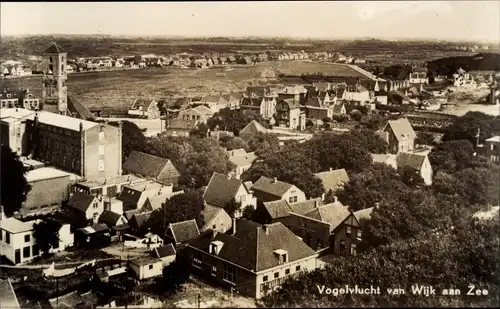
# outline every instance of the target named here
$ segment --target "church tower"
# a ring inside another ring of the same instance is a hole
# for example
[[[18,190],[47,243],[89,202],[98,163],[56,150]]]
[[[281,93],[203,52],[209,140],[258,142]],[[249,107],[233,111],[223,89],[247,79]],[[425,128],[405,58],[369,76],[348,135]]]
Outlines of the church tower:
[[[67,52],[54,42],[42,53],[43,61],[42,68],[43,72],[42,87],[42,97],[45,105],[57,105],[57,111],[59,114],[66,115],[67,111]]]

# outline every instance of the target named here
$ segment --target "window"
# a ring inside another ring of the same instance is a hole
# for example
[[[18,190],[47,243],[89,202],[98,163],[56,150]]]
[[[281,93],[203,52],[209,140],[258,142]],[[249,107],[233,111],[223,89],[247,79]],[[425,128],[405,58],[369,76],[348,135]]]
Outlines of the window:
[[[300,265],[297,265],[295,269],[296,271],[300,271],[301,268]]]
[[[100,141],[104,141],[105,137],[105,132],[101,131],[100,133],[99,131],[99,139]],[[102,131],[102,128],[101,129]]]
[[[99,145],[98,151],[99,149],[99,155],[101,155],[101,156],[105,154],[105,145]]]
[[[324,246],[323,245],[322,240],[318,238],[317,243],[317,248],[320,249]]]
[[[149,265],[148,269],[149,267],[149,269],[153,269],[153,265]]]
[[[30,256],[30,247],[28,246],[29,247],[24,247],[23,250],[23,258],[29,258]]]
[[[284,254],[280,254],[279,257],[279,264],[282,264],[287,263],[287,255],[285,252]]]
[[[30,242],[30,235],[28,234],[24,236],[25,243],[26,242]]]
[[[342,241],[340,245],[340,255],[343,256],[345,255],[346,246],[344,241]]]
[[[277,278],[279,278],[279,272],[275,272],[274,275],[275,280]]]
[[[3,232],[4,231],[0,230],[0,241],[4,240],[3,239]]]
[[[240,198],[240,202],[244,202],[246,199],[246,195],[241,195]]]
[[[36,244],[32,246],[32,250],[33,256],[37,256],[39,255],[39,251],[38,244],[37,246]]]
[[[99,171],[104,171],[104,160],[100,159],[99,162]]]
[[[98,208],[98,203],[96,202],[93,203],[93,208],[96,209]]]
[[[93,215],[93,220],[95,221],[98,217],[99,215],[96,211]]]
[[[268,280],[268,276],[266,275],[267,276],[263,276],[263,282],[269,281]]]
[[[10,233],[6,231],[5,237],[6,235],[5,239],[5,242],[8,244],[10,244]]]
[[[362,234],[362,233],[361,229],[357,229],[356,234],[357,232],[357,237],[360,241],[361,240]]]
[[[290,269],[288,268],[286,269],[285,270],[285,275],[289,275],[290,273]]]
[[[217,273],[217,268],[214,266],[212,266],[211,273],[211,275],[215,277]]]
[[[293,196],[289,198],[289,203],[293,203],[297,202],[297,196]]]
[[[228,264],[224,265],[223,279],[226,281],[233,283],[236,281],[236,269],[234,266],[228,265],[227,265]]]
[[[346,235],[349,236],[351,235],[351,227],[350,226],[346,226]]]
[[[202,263],[201,259],[201,255],[200,252],[194,251],[193,254],[193,266],[200,268],[200,266]]]
[[[356,245],[354,244],[351,245],[351,249],[350,253],[352,256],[356,256]]]
[[[216,224],[212,225],[212,230],[215,230],[216,228]]]

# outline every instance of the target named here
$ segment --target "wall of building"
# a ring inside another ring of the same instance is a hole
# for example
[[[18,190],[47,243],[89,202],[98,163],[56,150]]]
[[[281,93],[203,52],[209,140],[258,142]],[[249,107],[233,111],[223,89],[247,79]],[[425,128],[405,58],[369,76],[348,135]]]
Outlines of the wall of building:
[[[29,191],[25,202],[20,210],[20,213],[26,213],[32,211],[49,207],[60,207],[64,201],[69,200],[70,179],[69,175],[62,177],[42,180],[30,182],[31,190]]]
[[[315,250],[323,249],[330,246],[330,225],[326,223],[299,215],[293,213],[288,216],[279,220],[287,227],[298,236],[302,238],[302,241]]]
[[[296,187],[294,186],[291,187],[282,197],[282,199],[287,201],[290,203],[291,203],[290,198],[296,196],[297,198],[297,200],[296,201],[294,200],[293,202],[301,202],[306,200],[306,198],[305,193]]]
[[[139,280],[147,279],[150,278],[163,275],[162,274],[163,268],[162,262],[160,259],[158,262],[152,263],[148,265],[142,265],[140,266],[130,262],[130,266],[133,270]],[[150,266],[152,266],[151,270]]]
[[[121,147],[121,139],[120,128],[106,124],[102,124],[89,129],[84,132],[84,175],[87,180],[92,180],[102,178],[110,178],[115,177],[121,174],[122,152]]]
[[[217,232],[224,233],[232,228],[232,218],[224,211],[220,211],[215,218],[208,222],[204,225],[200,232],[206,231],[208,229],[216,230]]]
[[[361,238],[358,238],[358,230],[362,230],[359,224],[352,214],[348,219],[347,219],[334,231],[332,239],[333,246],[331,248],[334,254],[344,256],[351,256],[351,249],[352,245],[358,246],[361,241]],[[341,250],[342,242],[345,242],[345,249],[342,253]],[[350,235],[347,233],[348,225],[351,229]]]

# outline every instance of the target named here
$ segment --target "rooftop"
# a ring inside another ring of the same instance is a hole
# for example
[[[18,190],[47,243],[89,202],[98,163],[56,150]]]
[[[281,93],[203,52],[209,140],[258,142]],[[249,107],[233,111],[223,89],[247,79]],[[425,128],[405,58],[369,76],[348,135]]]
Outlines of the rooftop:
[[[71,175],[70,174],[60,170],[54,168],[48,167],[42,167],[32,170],[28,171],[25,176],[27,181],[30,182],[38,181],[47,179],[51,179],[63,177],[68,177]]]
[[[235,198],[237,193],[239,189],[243,184],[240,179],[234,178],[221,174],[217,173],[213,173],[211,178],[203,195],[203,200],[208,203],[217,206],[221,207],[225,207],[228,202]]]
[[[252,190],[257,191],[261,191],[275,196],[280,197],[288,191],[294,185],[284,182],[263,176],[261,176],[252,186]]]
[[[200,233],[195,219],[188,220],[169,224],[169,228],[171,232],[175,242],[178,243],[189,241],[198,237]]]
[[[486,139],[486,142],[500,142],[500,136],[494,136],[488,139]]]
[[[135,183],[142,181],[147,181],[143,178],[139,177],[132,174],[127,174],[129,175],[122,175],[111,178],[104,179],[100,180],[91,180],[79,183],[78,185],[80,186],[84,186],[90,188],[94,188],[99,187],[105,185],[112,185],[128,183],[128,182]]]
[[[347,173],[345,169],[340,169],[334,170],[330,169],[329,171],[321,172],[315,174],[322,182],[325,189],[328,193],[328,190],[332,190],[334,191],[340,188],[341,186],[349,181],[349,178]]]
[[[0,220],[0,229],[1,229],[14,234],[19,233],[25,232],[29,231],[33,229],[33,225],[38,222],[37,220],[26,222],[24,222],[12,217],[8,218],[4,218]]]
[[[41,123],[63,128],[75,131],[80,131],[80,125],[82,125],[83,130],[87,130],[96,126],[100,124],[98,123],[89,121],[71,117],[44,111],[37,112],[38,117],[38,121]]]

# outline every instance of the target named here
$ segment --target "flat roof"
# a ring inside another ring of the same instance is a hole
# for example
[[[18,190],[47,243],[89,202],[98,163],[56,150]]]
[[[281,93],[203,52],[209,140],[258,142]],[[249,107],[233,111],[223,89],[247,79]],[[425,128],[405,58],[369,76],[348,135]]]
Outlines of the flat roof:
[[[133,184],[142,181],[148,181],[145,179],[132,174],[128,174],[130,175],[122,175],[111,178],[95,180],[91,180],[80,183],[77,185],[90,188],[94,188],[99,187],[106,185],[110,185],[123,184],[130,182]]]
[[[21,108],[2,108],[2,110],[0,114],[0,118],[2,122],[10,123],[18,121],[21,119],[29,118],[30,120],[34,116],[35,112],[33,111]]]
[[[48,167],[40,167],[42,168],[35,169],[27,172],[26,175],[26,179],[28,182],[32,182],[41,180],[57,178],[63,177],[70,176],[70,174],[66,172],[54,168]]]
[[[24,222],[12,217],[8,218],[5,218],[1,220],[0,221],[0,228],[13,234],[25,232],[32,230],[34,224],[39,222],[41,220],[35,220],[27,222]]]
[[[50,125],[64,128],[75,131],[80,131],[80,123],[83,127],[83,130],[87,130],[100,124],[98,123],[89,121],[71,117],[57,114],[45,111],[39,111],[38,114],[38,118],[40,123],[46,124]]]

